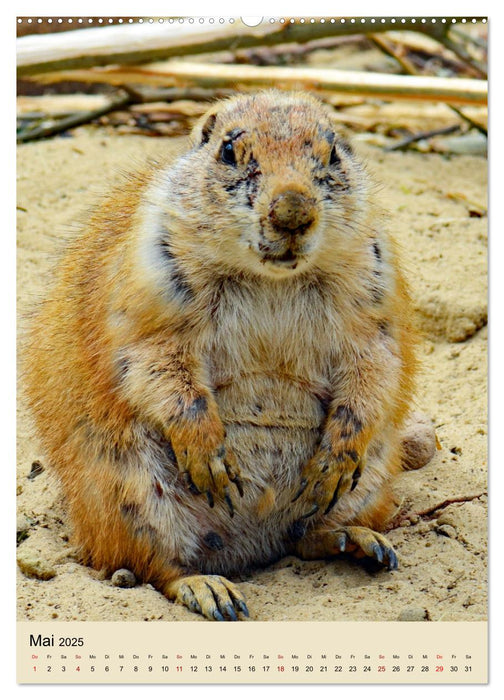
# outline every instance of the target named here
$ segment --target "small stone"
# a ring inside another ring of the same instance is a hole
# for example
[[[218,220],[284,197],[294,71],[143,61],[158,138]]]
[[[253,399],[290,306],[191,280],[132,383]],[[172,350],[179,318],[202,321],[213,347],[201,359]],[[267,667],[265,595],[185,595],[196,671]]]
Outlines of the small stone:
[[[426,621],[430,620],[429,612],[425,609],[420,607],[404,608],[399,614],[398,621]]]
[[[52,578],[56,575],[56,570],[51,564],[43,560],[41,553],[37,550],[33,550],[23,546],[18,549],[17,556],[17,564],[24,575],[42,580],[48,580]]]
[[[404,429],[402,444],[402,467],[406,470],[413,470],[418,469],[426,465],[432,458],[436,451],[436,437],[434,428],[429,418],[419,413],[413,413],[410,417],[407,424]]]
[[[123,588],[133,588],[136,584],[136,579],[134,574],[130,571],[126,569],[120,569],[115,571],[111,578],[111,583],[115,586]]]

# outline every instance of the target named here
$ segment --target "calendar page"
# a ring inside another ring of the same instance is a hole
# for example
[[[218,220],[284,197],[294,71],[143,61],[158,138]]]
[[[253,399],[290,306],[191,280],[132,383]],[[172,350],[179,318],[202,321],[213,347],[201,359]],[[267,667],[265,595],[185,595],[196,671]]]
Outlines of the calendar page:
[[[17,244],[19,391],[17,461],[17,683],[26,684],[482,684],[488,683],[487,492],[487,104],[488,20],[481,16],[305,16],[243,17],[237,16],[17,16]]]

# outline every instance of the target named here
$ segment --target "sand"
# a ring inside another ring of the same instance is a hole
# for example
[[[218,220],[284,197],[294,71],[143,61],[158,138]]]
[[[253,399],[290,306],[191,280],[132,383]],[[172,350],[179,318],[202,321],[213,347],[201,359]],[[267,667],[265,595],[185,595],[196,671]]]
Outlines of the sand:
[[[356,148],[381,186],[376,195],[389,213],[389,227],[402,247],[404,263],[414,296],[415,311],[423,336],[418,349],[422,366],[415,407],[432,418],[440,446],[431,462],[421,470],[401,473],[395,488],[402,507],[388,536],[399,556],[399,570],[372,572],[350,559],[308,562],[289,557],[239,580],[253,620],[423,620],[470,621],[487,619],[487,216],[487,164],[484,156],[445,156],[419,152],[387,153],[379,148],[357,142]],[[17,487],[19,544],[18,549],[18,619],[43,621],[198,620],[203,619],[170,602],[148,584],[119,589],[97,572],[79,564],[69,537],[71,532],[58,484],[48,468],[34,478],[28,478],[33,461],[46,462],[23,404],[21,384],[19,394]],[[147,157],[183,147],[185,140],[116,135],[107,131],[82,126],[69,138],[59,138],[18,146],[18,309],[21,318],[49,283],[53,256],[64,238],[75,234],[77,221],[109,183]]]

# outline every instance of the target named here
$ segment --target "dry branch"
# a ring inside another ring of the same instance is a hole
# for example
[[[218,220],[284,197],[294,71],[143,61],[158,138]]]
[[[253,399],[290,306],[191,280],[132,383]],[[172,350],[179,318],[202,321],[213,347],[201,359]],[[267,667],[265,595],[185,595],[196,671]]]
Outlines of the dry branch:
[[[60,133],[74,127],[87,123],[95,119],[119,108],[126,106],[131,103],[132,99],[129,94],[122,94],[115,97],[105,105],[89,111],[79,112],[52,122],[48,124],[35,127],[29,127],[17,134],[17,143],[22,143],[48,137]]]
[[[208,30],[208,24],[188,23],[187,19],[181,24],[177,22],[150,23],[101,27],[49,34],[25,36],[17,39],[17,55],[18,77],[53,71],[116,64],[129,65],[156,61],[168,58],[241,49],[257,46],[270,46],[295,42],[302,43],[326,37],[373,33],[402,28],[424,33],[442,41],[445,37],[449,28],[447,24],[422,24],[421,18],[410,18],[407,24],[400,25],[391,17],[372,23],[368,18],[365,23],[341,22],[340,18],[331,18],[313,23],[285,22],[262,22],[258,27],[247,27],[237,17],[235,23]]]
[[[487,67],[482,63],[468,53],[468,52],[460,41],[454,40],[446,35],[439,37],[439,41],[448,49],[452,51],[456,55],[475,70],[480,78],[487,78]]]
[[[408,511],[397,514],[387,526],[387,532],[400,527],[411,524],[411,518],[430,519],[434,519],[437,515],[437,511],[445,509],[451,505],[467,503],[488,495],[487,490],[480,493],[466,496],[459,496],[446,499],[440,503],[434,505],[419,511]]]
[[[145,68],[127,67],[66,71],[41,75],[37,78],[44,83],[65,80],[74,80],[82,82],[101,82],[119,86],[130,84],[158,86],[193,85],[208,87],[273,86],[291,89],[305,89],[349,93],[385,99],[403,99],[445,101],[457,104],[487,104],[487,82],[481,80],[424,76],[400,76],[387,74],[307,68],[239,66],[169,61],[162,64],[153,64]]]
[[[442,44],[430,37],[408,32],[388,32],[386,33],[368,35],[368,39],[382,51],[393,58],[401,65],[405,73],[414,74],[430,74],[425,69],[433,59],[437,65],[437,70],[447,68],[451,74],[461,77],[482,78],[486,79],[486,75],[482,76],[477,68],[458,58]]]
[[[389,152],[406,149],[408,146],[421,140],[425,140],[439,135],[447,135],[460,130],[460,125],[457,124],[426,131],[419,132],[411,135],[392,145],[384,149]]]
[[[371,39],[375,44],[379,48],[388,55],[396,59],[407,74],[414,76],[418,76],[418,71],[405,54],[403,45],[393,46],[391,42],[387,40],[387,35],[383,36],[371,35]],[[487,130],[483,125],[479,124],[455,106],[455,100],[447,100],[448,106],[454,112],[463,120],[467,122],[471,127],[475,128],[481,133],[487,136]]]

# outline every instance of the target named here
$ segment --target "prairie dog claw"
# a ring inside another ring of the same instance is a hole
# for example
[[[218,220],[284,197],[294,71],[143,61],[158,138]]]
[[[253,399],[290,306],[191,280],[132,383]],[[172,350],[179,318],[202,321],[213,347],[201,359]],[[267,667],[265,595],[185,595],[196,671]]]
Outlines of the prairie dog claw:
[[[194,575],[178,579],[169,586],[168,593],[177,602],[185,606],[193,612],[199,613],[211,620],[224,621],[237,621],[240,615],[249,618],[249,614],[244,597],[236,586],[223,577],[215,575]]]

